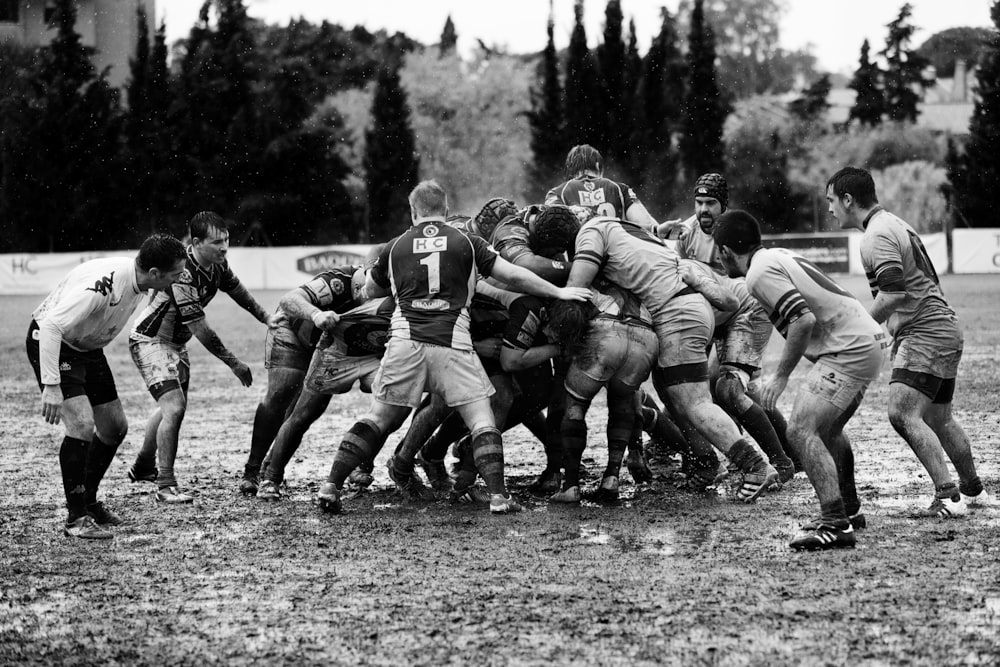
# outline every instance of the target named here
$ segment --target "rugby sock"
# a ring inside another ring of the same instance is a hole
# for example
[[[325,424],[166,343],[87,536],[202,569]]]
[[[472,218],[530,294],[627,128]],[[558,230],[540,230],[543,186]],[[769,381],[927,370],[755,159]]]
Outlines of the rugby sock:
[[[472,448],[476,467],[483,478],[490,494],[506,494],[506,489],[504,477],[504,461],[502,439],[500,432],[494,426],[477,430],[472,435]]]
[[[953,482],[948,482],[936,487],[935,497],[939,499],[950,499],[955,501],[959,500],[959,487]]]
[[[561,427],[565,412],[564,404],[556,407],[550,404],[546,414],[546,436],[543,442],[546,459],[546,471],[559,471],[563,466],[563,441]]]
[[[338,489],[342,489],[344,482],[353,470],[367,460],[374,459],[385,439],[377,425],[370,421],[364,419],[355,423],[345,435],[338,448],[327,480],[334,484]]]
[[[643,422],[643,430],[650,434],[653,442],[658,448],[662,448],[669,452],[683,452],[686,448],[686,439],[681,431],[666,412],[645,406],[642,408]],[[652,423],[647,422],[648,417],[652,417]]]
[[[423,457],[430,460],[443,460],[447,454],[449,445],[468,434],[468,430],[460,416],[456,413],[449,416],[426,442],[421,449]]]
[[[983,486],[979,477],[977,476],[967,481],[960,481],[959,486],[960,492],[965,495],[971,497],[978,496],[983,490]]]
[[[84,440],[65,436],[62,442],[59,453],[60,467],[69,516],[68,523],[86,515],[86,471],[89,443]]]
[[[840,449],[839,456],[835,457],[835,462],[837,469],[839,489],[846,513],[850,516],[857,514],[860,509],[860,501],[858,497],[855,481],[855,470],[853,450],[848,446]]]
[[[462,438],[457,445],[457,456],[458,460],[456,465],[455,482],[454,486],[456,490],[464,490],[473,485],[479,474],[473,454],[472,447],[472,436],[469,435]]]
[[[258,476],[261,470],[263,460],[282,424],[283,413],[276,418],[263,402],[258,405],[255,415],[248,458],[244,468],[244,478],[253,478]]]
[[[739,421],[758,444],[774,467],[786,467],[792,465],[792,461],[786,455],[779,438],[773,426],[763,408],[753,402],[750,407],[739,416]]]
[[[638,447],[640,454],[642,450],[642,430],[641,423],[637,420],[633,404],[629,402],[623,405],[609,405],[609,413],[607,429],[608,447],[608,461],[604,474],[605,478],[610,475],[619,477],[621,466],[626,450],[630,447]]]
[[[842,499],[821,503],[821,522],[825,524],[841,528],[845,528],[850,525],[848,518],[848,514],[845,508],[845,504]]]
[[[174,472],[173,466],[164,466],[162,465],[158,467],[158,475],[156,481],[158,488],[162,489],[170,487],[177,486],[177,481]]]
[[[749,443],[745,439],[741,438],[733,444],[727,454],[728,457],[737,468],[743,472],[747,473],[751,473],[756,471],[763,467],[766,463],[756,449]]]
[[[789,442],[787,438],[787,422],[782,413],[776,407],[771,410],[764,410],[775,431],[781,444],[782,448],[785,453],[795,466],[796,471],[804,471],[801,459]]]
[[[563,489],[567,489],[573,486],[579,486],[581,462],[587,439],[587,426],[585,420],[577,420],[564,416],[561,426],[565,472],[563,480]]]
[[[86,504],[90,505],[96,502],[99,485],[107,471],[120,445],[108,445],[101,440],[95,435],[88,448],[85,472]]]

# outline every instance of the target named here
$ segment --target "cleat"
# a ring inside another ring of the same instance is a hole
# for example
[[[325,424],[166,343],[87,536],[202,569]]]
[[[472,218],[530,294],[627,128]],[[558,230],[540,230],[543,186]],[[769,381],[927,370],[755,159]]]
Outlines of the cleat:
[[[960,494],[957,494],[950,498],[935,498],[929,507],[915,510],[911,514],[911,518],[954,518],[966,515],[968,512],[968,507],[962,498]]]
[[[83,539],[110,539],[114,536],[112,532],[98,526],[93,517],[87,514],[71,522],[66,522],[64,526],[64,535],[71,537],[75,537]]]
[[[165,487],[159,489],[154,496],[156,501],[167,504],[189,504],[193,502],[193,496],[186,494],[180,492],[177,486]]]
[[[447,493],[451,491],[453,483],[447,471],[444,460],[437,460],[425,459],[419,452],[416,458],[416,462],[423,470],[432,489],[439,493]]]
[[[324,482],[321,486],[317,495],[317,500],[320,508],[323,512],[333,514],[338,514],[342,512],[341,491],[331,482]]]
[[[254,477],[246,477],[240,481],[239,492],[244,495],[255,495],[258,490],[258,479],[255,475]]]
[[[766,464],[761,470],[743,474],[740,485],[736,493],[736,498],[745,503],[753,502],[778,480],[778,473],[770,464]]]
[[[483,488],[479,486],[469,486],[462,490],[454,489],[450,492],[449,501],[453,504],[469,504],[484,505],[490,503],[490,494]]]
[[[513,499],[509,493],[507,494],[491,494],[489,501],[490,514],[505,514],[514,513],[522,511],[523,507]]]
[[[351,487],[359,489],[367,489],[374,481],[373,475],[360,467],[352,471],[347,480],[348,483]]]
[[[559,491],[562,483],[562,472],[559,470],[551,470],[546,468],[539,476],[535,482],[530,485],[529,490],[533,493],[540,495],[547,495]]]
[[[158,468],[145,469],[138,468],[136,464],[133,464],[129,469],[127,473],[128,478],[132,483],[145,482],[155,482],[158,477]]]
[[[641,443],[634,443],[629,446],[626,463],[629,471],[635,483],[638,484],[652,482],[654,478],[652,471],[649,466],[644,449]]]
[[[571,486],[550,496],[548,501],[553,502],[571,504],[580,502],[581,498],[581,494],[579,486]]]
[[[274,481],[265,479],[260,484],[256,492],[256,498],[260,500],[269,501],[276,501],[281,500],[281,493],[279,487]]]
[[[619,498],[619,480],[617,476],[609,475],[604,477],[600,485],[592,495],[593,500],[605,502],[616,502]]]
[[[436,497],[434,491],[426,486],[414,473],[408,474],[402,474],[395,468],[395,457],[391,456],[386,464],[387,469],[390,478],[407,501],[419,501],[434,500]]]
[[[867,521],[865,515],[859,512],[855,514],[847,517],[853,529],[856,530],[867,528]],[[802,525],[801,530],[803,531],[814,531],[824,523],[821,517]]]
[[[977,496],[968,496],[962,493],[961,496],[966,505],[971,508],[1000,508],[1000,503],[987,491],[984,488]]]
[[[842,548],[853,548],[856,544],[856,538],[853,526],[849,524],[843,528],[823,523],[806,525],[788,544],[793,550],[805,550],[809,551]]]
[[[124,522],[122,518],[114,512],[106,507],[102,502],[99,501],[87,506],[87,514],[93,519],[95,523],[101,526],[110,525],[115,526],[120,525]]]

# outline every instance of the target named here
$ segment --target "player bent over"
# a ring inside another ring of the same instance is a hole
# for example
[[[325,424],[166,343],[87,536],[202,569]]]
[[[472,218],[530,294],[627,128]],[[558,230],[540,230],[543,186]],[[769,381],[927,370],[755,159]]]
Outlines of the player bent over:
[[[918,235],[908,224],[879,205],[872,176],[863,169],[847,167],[834,174],[827,183],[827,196],[830,211],[843,227],[862,229],[861,256],[874,300],[869,312],[878,323],[886,322],[894,339],[892,353],[892,374],[889,387],[889,418],[893,427],[907,442],[925,468],[935,487],[935,496],[930,506],[916,511],[916,516],[947,518],[967,514],[967,505],[995,505],[978,476],[968,437],[951,412],[958,366],[963,352],[964,340],[955,311],[946,301],[934,268]],[[948,468],[946,454],[958,472],[959,484],[955,485]]]
[[[787,436],[799,455],[820,502],[821,516],[807,525],[789,542],[792,549],[805,550],[853,547],[856,541],[854,529],[865,525],[854,481],[854,455],[843,427],[857,409],[869,384],[878,377],[883,359],[884,334],[859,301],[804,258],[782,248],[763,249],[759,224],[748,212],[733,209],[721,216],[713,233],[729,276],[745,276],[750,292],[767,311],[776,329],[787,340],[774,374],[760,392],[764,407],[772,407],[787,386],[788,378],[803,356],[814,363],[795,399]]]
[[[448,213],[446,192],[435,181],[423,181],[409,195],[412,227],[386,245],[370,272],[366,289],[371,296],[391,290],[396,302],[388,342],[378,374],[370,412],[353,425],[340,444],[328,477],[317,495],[321,509],[335,514],[341,510],[341,489],[350,472],[362,461],[374,458],[388,434],[398,429],[413,408],[418,407],[424,390],[440,395],[446,404],[457,409],[471,432],[475,461],[490,493],[490,511],[499,514],[522,509],[507,492],[504,476],[502,440],[488,401],[493,389],[474,350],[468,328],[468,308],[475,290],[477,274],[495,277],[519,290],[542,297],[587,300],[590,291],[559,288],[500,258],[480,237],[468,236],[445,224]]]
[[[136,258],[108,257],[85,262],[70,271],[33,313],[26,340],[27,355],[41,390],[42,415],[49,424],[65,423],[65,436],[58,454],[68,513],[63,532],[68,536],[90,539],[109,539],[113,534],[101,526],[120,524],[123,520],[97,500],[98,487],[127,431],[127,420],[117,393],[115,382],[103,350],[122,330],[138,305],[147,299],[147,290],[163,290],[179,279],[184,270],[186,257],[184,245],[173,237],[157,234],[144,240]]]

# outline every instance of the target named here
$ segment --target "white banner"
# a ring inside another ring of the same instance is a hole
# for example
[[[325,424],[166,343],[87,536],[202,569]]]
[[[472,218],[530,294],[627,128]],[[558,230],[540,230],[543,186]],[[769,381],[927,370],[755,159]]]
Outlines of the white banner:
[[[953,268],[955,273],[995,273],[1000,272],[1000,229],[954,229],[953,234]]]

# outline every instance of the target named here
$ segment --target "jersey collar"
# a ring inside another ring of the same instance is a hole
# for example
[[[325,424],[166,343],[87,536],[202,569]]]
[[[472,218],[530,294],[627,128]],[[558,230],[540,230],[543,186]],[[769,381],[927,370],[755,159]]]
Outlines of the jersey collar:
[[[869,213],[862,222],[862,229],[866,230],[869,223],[872,217],[878,213],[884,210],[880,205],[876,204],[875,206]]]

